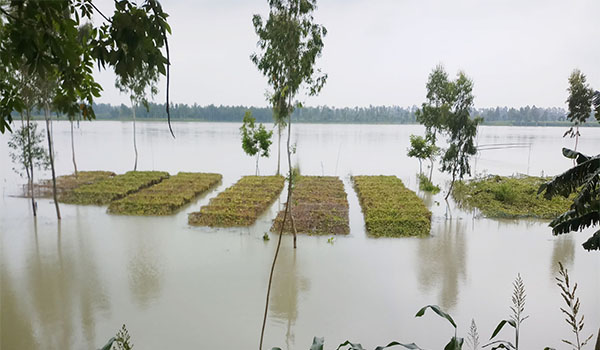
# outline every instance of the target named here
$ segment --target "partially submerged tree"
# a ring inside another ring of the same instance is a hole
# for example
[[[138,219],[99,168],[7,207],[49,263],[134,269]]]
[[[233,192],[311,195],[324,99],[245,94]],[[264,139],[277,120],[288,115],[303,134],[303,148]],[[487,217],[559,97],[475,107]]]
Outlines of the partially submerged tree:
[[[250,111],[247,111],[243,119],[243,123],[240,128],[240,132],[242,137],[242,147],[245,153],[251,156],[256,156],[256,175],[259,175],[259,157],[269,157],[269,149],[272,143],[271,138],[273,134],[273,131],[267,131],[262,123],[258,125],[255,124],[255,119]]]
[[[575,137],[575,144],[574,151],[577,151],[578,139],[580,135],[579,126],[585,123],[592,113],[593,104],[595,93],[586,81],[586,77],[580,70],[576,69],[571,73],[569,80],[569,88],[566,90],[569,92],[569,96],[567,100],[568,110],[567,119],[573,123],[573,125],[563,136]],[[595,115],[598,119],[598,114]]]
[[[477,133],[477,127],[483,120],[478,117],[472,118],[470,112],[473,106],[472,82],[463,72],[459,72],[456,81],[450,81],[442,65],[437,65],[429,76],[427,86],[427,100],[417,112],[417,120],[426,127],[426,137],[434,146],[439,135],[444,134],[447,138],[448,147],[442,153],[442,165],[441,170],[451,175],[451,183],[445,198],[447,199],[451,192],[456,179],[461,179],[467,174],[471,173],[469,160],[477,151],[474,141]]]
[[[275,255],[270,273],[264,316],[259,348],[262,348],[272,277],[281,242],[282,232],[285,225],[286,218],[290,215],[294,236],[294,248],[296,248],[296,238],[294,222],[290,211],[293,183],[291,155],[292,151],[290,144],[291,136],[291,115],[295,106],[301,107],[300,103],[296,100],[301,88],[305,88],[309,96],[317,95],[325,84],[327,75],[315,69],[315,61],[321,54],[324,45],[323,38],[327,32],[324,26],[314,22],[313,13],[316,8],[316,0],[268,0],[270,9],[269,16],[266,21],[259,15],[254,15],[252,21],[259,40],[257,44],[260,52],[251,54],[251,60],[266,78],[272,90],[269,94],[269,101],[273,108],[273,115],[287,122],[288,132],[287,138],[288,178],[288,188],[284,214]]]
[[[37,124],[33,123],[23,124],[23,125],[11,135],[8,145],[11,150],[10,155],[12,161],[16,167],[12,169],[22,177],[26,174],[28,181],[28,191],[31,196],[32,204],[33,216],[36,216],[37,210],[37,206],[35,200],[33,179],[31,169],[47,170],[50,164],[49,156],[43,145],[43,141],[44,137],[42,132],[37,130]]]
[[[159,75],[158,70],[152,68],[148,64],[143,64],[141,68],[134,71],[134,73],[125,77],[119,77],[115,84],[115,85],[121,92],[129,94],[131,105],[133,124],[133,142],[135,159],[133,171],[137,171],[138,153],[136,141],[136,109],[141,103],[147,110],[149,109],[148,102],[146,97],[148,92],[153,97],[157,92],[157,84]]]
[[[421,136],[414,135],[410,135],[410,143],[411,145],[408,149],[407,156],[417,158],[419,162],[419,173],[422,174],[422,161],[427,159],[431,162],[430,167],[429,181],[431,181],[434,162],[435,157],[439,150],[437,146],[435,146],[430,138],[425,138]]]

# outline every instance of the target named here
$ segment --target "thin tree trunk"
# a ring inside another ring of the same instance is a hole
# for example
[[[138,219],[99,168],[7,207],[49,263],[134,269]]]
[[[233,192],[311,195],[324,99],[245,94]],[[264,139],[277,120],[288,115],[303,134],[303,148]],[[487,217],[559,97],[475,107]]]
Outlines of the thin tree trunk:
[[[423,160],[419,159],[419,173],[421,176],[422,172],[422,161]]]
[[[596,340],[595,350],[600,350],[600,331],[599,329],[598,335],[597,342]]]
[[[278,145],[277,164],[277,170],[276,175],[280,175],[280,160],[281,136],[281,124],[279,124],[277,125],[278,129]]]
[[[288,121],[288,127],[287,150],[288,159],[289,175],[289,187],[292,187],[293,169],[292,170],[291,155],[290,145],[291,133],[291,114]],[[290,211],[290,218],[292,226],[293,236],[293,246],[295,250],[297,247],[297,239],[295,225],[291,208]],[[292,192],[290,190],[288,197],[288,201],[291,201]]]
[[[133,121],[133,140],[135,156],[135,160],[133,172],[137,170],[138,154],[136,140],[136,116],[135,105],[132,101]]]
[[[35,218],[37,214],[37,208],[35,200],[34,185],[34,177],[32,157],[31,150],[31,134],[30,115],[30,111],[28,110],[26,111],[27,121],[27,126],[28,134],[27,132],[28,141],[27,139],[29,149],[27,155],[28,159],[29,173],[29,189],[31,196],[31,200],[33,215]]]
[[[429,178],[430,183],[432,180],[432,175],[434,164],[433,159],[430,159],[431,164]]]
[[[73,121],[71,117],[70,119],[71,136],[72,156],[72,160],[74,167],[74,171],[75,177],[78,177],[78,172],[77,167],[75,153],[74,140]]]
[[[259,174],[259,159],[260,153],[258,153],[256,159],[256,166],[255,175],[258,176]]]
[[[47,132],[49,150],[49,154],[51,167],[52,176],[53,190],[53,198],[56,210],[57,218],[60,221],[61,217],[59,206],[57,199],[56,179],[54,161],[53,144],[50,130],[49,107],[47,103],[45,105],[45,116]]]
[[[450,187],[447,194],[446,194],[445,199],[447,202],[447,200],[449,196],[452,191],[455,180],[456,174],[455,176],[455,171],[453,171],[452,175],[452,179]]]

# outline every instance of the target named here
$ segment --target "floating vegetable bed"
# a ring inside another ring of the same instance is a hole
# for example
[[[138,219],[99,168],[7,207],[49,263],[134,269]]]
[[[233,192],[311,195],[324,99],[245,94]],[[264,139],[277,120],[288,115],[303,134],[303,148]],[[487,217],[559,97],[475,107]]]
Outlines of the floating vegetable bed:
[[[90,184],[107,179],[116,175],[114,172],[106,171],[79,171],[76,177],[75,174],[59,176],[56,179],[56,186],[58,195],[71,191],[76,188],[83,185]],[[34,190],[37,197],[51,197],[53,189],[52,179],[39,181],[41,182],[34,185]],[[30,197],[31,195],[27,185],[24,185],[24,192],[25,196]]]
[[[542,195],[537,195],[540,185],[550,180],[549,178],[526,176],[511,177],[493,176],[464,182],[460,181],[455,184],[452,194],[456,201],[462,206],[468,209],[478,208],[486,217],[513,218],[520,218],[527,217],[547,219],[553,219],[569,209],[572,200],[557,195],[550,200],[545,199]]]
[[[197,225],[223,227],[242,226],[248,226],[254,223],[258,217],[268,208],[279,195],[284,185],[284,176],[245,176],[232,186],[223,191],[216,197],[210,200],[208,206],[203,206],[199,212],[190,213],[188,220],[189,224]]]
[[[318,234],[330,235],[335,234],[349,234],[348,207],[347,197],[343,183],[338,177],[326,176],[302,176],[298,180],[293,191],[291,211],[297,233]],[[272,232],[279,232],[283,219],[285,211],[281,210],[277,216],[271,228]],[[289,215],[285,222],[284,232],[291,233],[293,229]]]
[[[431,213],[420,198],[412,191],[406,188],[400,179],[394,176],[354,176],[353,179],[358,197],[361,205],[365,220],[365,225],[368,233],[374,236],[385,236],[392,237],[429,235],[431,227]]]
[[[79,204],[87,204],[104,205],[150,186],[156,184],[169,177],[168,172],[150,171],[131,171],[122,175],[118,175],[113,177],[90,184],[78,187],[73,190],[62,195],[58,200],[66,203]]]
[[[137,192],[131,194],[122,199],[112,202],[108,208],[108,213],[131,215],[170,215],[197,196],[205,192],[221,181],[222,176],[220,174],[206,173],[188,173],[180,172],[180,173],[157,184]]]

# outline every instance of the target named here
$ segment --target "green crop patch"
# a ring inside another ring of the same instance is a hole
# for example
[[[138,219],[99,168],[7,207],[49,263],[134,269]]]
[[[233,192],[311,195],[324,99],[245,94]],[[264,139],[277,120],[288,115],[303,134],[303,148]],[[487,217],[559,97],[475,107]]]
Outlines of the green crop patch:
[[[298,233],[326,235],[349,234],[348,203],[346,194],[343,183],[338,177],[326,176],[301,176],[293,189],[291,211],[294,221],[294,225]],[[278,214],[271,228],[271,232],[279,232],[282,224],[285,211],[281,210]],[[289,215],[285,222],[284,232],[291,233],[293,229]]]
[[[461,181],[456,183],[452,192],[454,199],[463,207],[467,209],[478,209],[485,217],[506,218],[528,218],[553,219],[568,210],[572,200],[557,195],[550,200],[545,199],[542,195],[537,195],[540,185],[550,180],[550,178],[523,176],[514,177],[490,176],[465,182]]]
[[[394,176],[354,176],[352,178],[364,216],[366,229],[369,234],[375,236],[399,237],[408,236],[423,236],[430,234],[431,224],[431,213],[420,198],[412,191],[406,188],[400,179]]]
[[[170,176],[167,172],[151,171],[131,171],[124,174],[116,176],[90,184],[80,186],[60,196],[59,201],[72,204],[95,205],[106,205],[113,201],[123,198],[128,195],[135,192],[158,183]]]
[[[181,172],[155,185],[146,188],[111,203],[108,208],[108,213],[127,215],[171,215],[180,208],[191,201],[199,195],[207,191],[221,181],[222,177],[220,174],[208,173],[189,173]]]
[[[189,214],[188,221],[190,225],[221,227],[248,226],[253,224],[256,220],[273,202],[279,196],[284,185],[284,176],[245,176],[232,186],[226,189],[210,201],[208,205],[202,207],[200,211]]]
[[[91,184],[110,178],[116,175],[114,172],[108,171],[78,171],[77,176],[74,174],[59,176],[56,179],[56,189],[59,196],[69,192],[80,186]],[[39,181],[41,182],[34,185],[34,190],[37,197],[51,197],[53,189],[52,179]],[[26,185],[24,189],[25,196],[30,197],[30,193]]]

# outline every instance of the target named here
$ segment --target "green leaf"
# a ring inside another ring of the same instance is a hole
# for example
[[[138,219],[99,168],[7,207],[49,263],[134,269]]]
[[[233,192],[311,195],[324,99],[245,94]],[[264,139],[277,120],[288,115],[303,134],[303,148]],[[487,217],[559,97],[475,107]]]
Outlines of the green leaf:
[[[512,320],[502,320],[497,326],[494,331],[490,339],[493,339],[500,331],[504,326],[505,324],[509,324],[510,325],[514,328],[516,328],[516,325],[514,321]]]
[[[423,316],[426,310],[426,309],[430,308],[432,310],[441,317],[445,318],[447,320],[451,323],[454,328],[458,328],[455,322],[450,315],[443,311],[439,306],[435,305],[427,305],[419,310],[415,316],[415,317],[419,317]]]
[[[353,343],[347,340],[348,341],[346,341],[338,346],[336,350],[340,350],[342,347],[346,346],[350,346],[349,350],[364,350],[364,349],[360,343]]]
[[[407,349],[412,350],[424,350],[418,346],[414,343],[406,344],[394,341],[385,346],[379,346],[374,349],[377,350],[382,350],[390,347],[397,346],[401,346]]]
[[[461,338],[452,337],[450,341],[444,348],[444,350],[457,350],[462,349],[462,346],[464,342],[464,340],[465,339]]]
[[[112,346],[116,339],[114,338],[116,337],[113,337],[109,339],[109,341],[99,350],[110,350]]]

